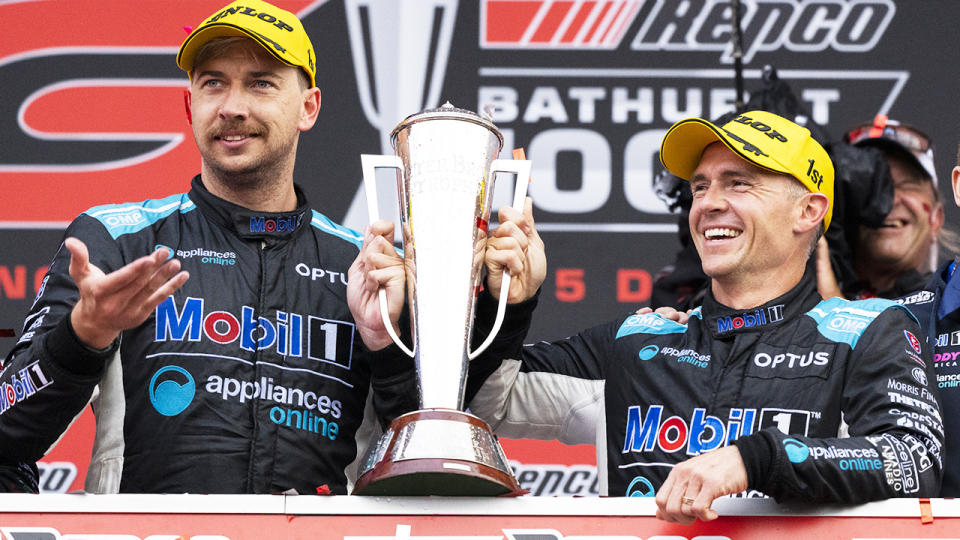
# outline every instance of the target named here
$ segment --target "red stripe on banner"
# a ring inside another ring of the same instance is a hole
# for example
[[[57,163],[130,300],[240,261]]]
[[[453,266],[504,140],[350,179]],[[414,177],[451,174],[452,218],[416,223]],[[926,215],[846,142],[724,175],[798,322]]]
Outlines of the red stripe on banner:
[[[585,21],[596,4],[596,2],[591,1],[589,2],[584,2],[580,7],[574,19],[561,40],[562,43],[572,43],[577,35],[584,25]]]
[[[606,2],[603,6],[600,13],[595,20],[594,24],[589,33],[586,37],[585,42],[590,42],[598,30],[603,20],[605,15],[609,10],[611,6],[610,2]]]
[[[489,231],[488,230],[488,222],[481,217],[477,217],[476,224],[477,228],[485,232]]]
[[[0,2],[0,20],[17,24],[4,24],[4,36],[0,43],[0,57],[34,49],[71,46],[165,46],[178,47],[185,36],[183,25],[195,25],[226,3],[222,0],[166,0],[162,2],[131,2],[127,0],[97,0],[95,11],[89,2],[57,2],[54,7],[49,2]],[[312,0],[278,0],[273,3],[279,7],[296,13],[310,4]]]
[[[631,2],[629,5],[629,12],[618,22],[615,36],[616,44],[619,45],[619,43],[625,33],[628,26],[635,18],[640,8],[640,4],[636,2]]]
[[[510,0],[488,0],[486,7],[486,17],[484,33],[487,43],[509,43],[518,44],[530,23],[540,8],[541,2],[514,1]]]
[[[573,2],[558,2],[552,5],[531,39],[531,43],[548,43],[552,40],[564,18],[573,6]]]
[[[184,78],[183,87],[115,87],[111,86],[66,88],[43,96],[32,102],[24,112],[24,123],[33,129],[50,133],[161,133],[183,132],[189,138],[189,129],[186,125],[186,117],[181,104],[181,96],[189,81]],[[151,107],[142,107],[145,95],[151,96]]]
[[[611,24],[607,28],[600,40],[601,43],[605,43],[610,35],[616,35],[612,33],[617,25],[618,19],[622,14],[624,10],[627,6],[627,4],[620,4],[617,10],[612,19]]]

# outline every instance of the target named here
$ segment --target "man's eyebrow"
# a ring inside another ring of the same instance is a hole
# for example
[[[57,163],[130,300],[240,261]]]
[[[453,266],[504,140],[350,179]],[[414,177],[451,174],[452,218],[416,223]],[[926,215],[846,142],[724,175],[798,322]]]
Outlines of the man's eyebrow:
[[[258,71],[249,73],[248,76],[252,78],[281,78],[279,73],[272,71]],[[215,70],[205,70],[196,74],[197,78],[207,76],[218,78],[222,78],[225,76],[224,72]]]
[[[718,175],[722,178],[751,178],[755,176],[750,170],[732,169],[725,169]],[[706,175],[702,173],[696,173],[689,180],[689,182],[704,180],[706,179]]]
[[[214,70],[205,70],[196,74],[196,78],[200,78],[206,76],[218,78],[222,78],[225,74],[223,72]]]

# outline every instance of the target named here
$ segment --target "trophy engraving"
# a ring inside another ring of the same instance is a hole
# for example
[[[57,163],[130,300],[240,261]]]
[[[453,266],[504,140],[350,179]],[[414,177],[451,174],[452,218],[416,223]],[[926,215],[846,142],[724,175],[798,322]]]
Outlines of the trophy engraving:
[[[374,174],[376,167],[397,169],[401,228],[404,240],[404,259],[413,344],[410,350],[395,334],[385,312],[385,295],[381,289],[381,312],[393,340],[417,362],[421,409],[397,418],[364,461],[354,493],[365,495],[497,495],[520,491],[502,451],[486,423],[462,410],[468,363],[491,343],[502,322],[510,276],[504,273],[497,318],[489,335],[475,351],[470,351],[474,303],[480,282],[487,228],[492,202],[492,188],[498,171],[516,174],[513,207],[522,209],[530,172],[529,160],[497,160],[503,141],[498,129],[486,118],[448,105],[406,117],[391,133],[396,156],[362,156],[367,199],[371,221],[379,219]]]

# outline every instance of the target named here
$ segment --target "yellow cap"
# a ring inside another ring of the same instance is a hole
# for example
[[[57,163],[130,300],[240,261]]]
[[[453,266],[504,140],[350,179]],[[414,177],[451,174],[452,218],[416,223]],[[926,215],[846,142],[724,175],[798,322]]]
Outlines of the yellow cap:
[[[238,0],[217,11],[192,31],[182,44],[177,57],[177,65],[189,74],[192,70],[196,53],[208,42],[214,38],[230,36],[248,37],[256,41],[278,59],[288,65],[303,69],[307,75],[311,87],[316,86],[315,77],[316,71],[314,49],[299,19],[292,13],[281,9],[260,0]]]
[[[794,177],[812,192],[825,194],[829,200],[829,206],[824,221],[825,229],[829,227],[832,216],[834,200],[834,168],[830,157],[821,145],[812,138],[809,130],[775,114],[764,111],[750,111],[739,115],[719,128],[707,120],[696,118],[685,119],[673,125],[668,131],[661,144],[660,159],[665,168],[671,173],[688,181],[699,164],[702,154],[708,145],[720,141],[745,160],[762,168]]]

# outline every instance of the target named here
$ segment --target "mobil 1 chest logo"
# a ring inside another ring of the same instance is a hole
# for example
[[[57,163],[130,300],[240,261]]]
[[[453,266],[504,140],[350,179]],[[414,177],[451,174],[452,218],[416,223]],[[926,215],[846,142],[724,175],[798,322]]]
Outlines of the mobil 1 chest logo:
[[[155,342],[209,342],[248,352],[270,350],[288,358],[304,358],[311,361],[306,367],[315,369],[322,365],[332,365],[349,370],[351,366],[354,334],[353,322],[323,318],[312,315],[278,310],[258,313],[254,307],[244,305],[238,310],[230,311],[213,308],[205,298],[188,297],[181,302],[174,296],[170,296],[155,308]]]
[[[810,345],[791,345],[784,348],[762,343],[750,354],[747,376],[769,379],[774,378],[782,378],[789,379],[803,377],[818,377],[825,378],[832,372],[836,351],[836,345],[824,343],[814,343]]]

